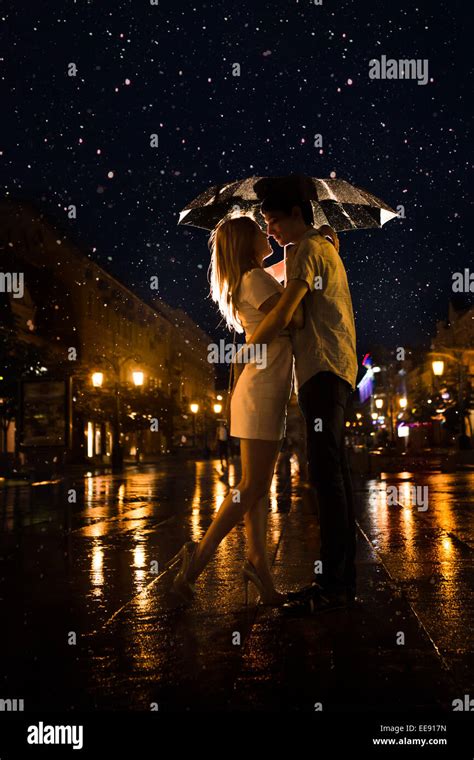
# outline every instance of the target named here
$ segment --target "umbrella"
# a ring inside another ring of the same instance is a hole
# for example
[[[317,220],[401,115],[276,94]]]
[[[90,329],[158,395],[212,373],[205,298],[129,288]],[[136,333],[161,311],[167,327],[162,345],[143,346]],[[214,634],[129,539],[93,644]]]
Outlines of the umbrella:
[[[297,175],[289,177],[253,177],[210,187],[189,203],[185,209],[180,212],[179,224],[194,226],[211,230],[223,219],[239,213],[252,214],[261,227],[265,230],[265,222],[260,211],[260,205],[264,197],[273,190],[283,187],[292,188],[304,199],[310,200],[313,208],[315,226],[319,227],[327,223],[337,231],[344,231],[354,229],[380,228],[386,222],[398,216],[392,208],[372,194],[341,179],[320,179]]]

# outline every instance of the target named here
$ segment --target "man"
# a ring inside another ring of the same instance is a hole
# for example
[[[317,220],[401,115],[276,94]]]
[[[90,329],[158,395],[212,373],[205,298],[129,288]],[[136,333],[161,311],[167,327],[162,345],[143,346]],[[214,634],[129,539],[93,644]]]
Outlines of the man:
[[[289,323],[299,303],[303,300],[305,326],[292,335],[298,402],[306,421],[307,451],[310,482],[316,487],[319,502],[322,570],[319,581],[292,594],[283,609],[288,614],[311,613],[345,605],[355,597],[356,575],[355,564],[356,534],[353,495],[344,437],[346,404],[355,386],[357,373],[356,340],[352,303],[345,269],[334,245],[314,228],[311,203],[281,187],[268,194],[260,207],[267,225],[267,234],[286,247],[286,268],[285,289],[278,303],[259,325],[249,340],[249,344],[266,344],[275,338]]]

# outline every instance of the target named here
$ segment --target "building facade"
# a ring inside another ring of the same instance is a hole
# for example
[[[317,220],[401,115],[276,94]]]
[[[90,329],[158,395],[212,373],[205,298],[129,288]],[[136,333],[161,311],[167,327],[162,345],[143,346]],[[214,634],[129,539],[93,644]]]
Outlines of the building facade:
[[[74,244],[39,210],[27,203],[4,201],[0,205],[1,296],[3,312],[3,352],[11,355],[12,336],[23,361],[17,365],[18,374],[29,380],[68,379],[66,392],[70,432],[66,435],[63,456],[72,461],[108,461],[117,431],[126,456],[159,455],[192,444],[193,429],[211,427],[214,422],[212,408],[215,397],[214,367],[207,361],[209,338],[182,310],[172,308],[154,295],[146,302]],[[5,412],[2,425],[8,429],[0,444],[4,452],[12,453],[13,447],[26,458],[41,449],[41,445],[31,446],[22,441],[19,420],[11,418],[7,426]],[[34,419],[34,403],[23,403],[22,414],[32,414],[38,442],[44,410]],[[198,405],[197,420],[191,419],[190,402]],[[41,393],[35,395],[38,409],[41,401]],[[45,382],[43,400],[50,388]],[[4,412],[8,402],[4,387]]]

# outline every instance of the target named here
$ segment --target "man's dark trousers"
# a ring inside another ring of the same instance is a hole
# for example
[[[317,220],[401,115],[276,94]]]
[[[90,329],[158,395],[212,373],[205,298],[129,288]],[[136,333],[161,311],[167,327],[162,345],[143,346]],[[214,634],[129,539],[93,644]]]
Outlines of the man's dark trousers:
[[[356,580],[355,560],[356,548],[356,531],[353,492],[345,442],[345,409],[353,388],[347,382],[332,372],[323,371],[314,375],[299,388],[298,402],[306,422],[309,478],[318,495],[320,526],[322,573],[316,580],[329,592],[355,592]]]

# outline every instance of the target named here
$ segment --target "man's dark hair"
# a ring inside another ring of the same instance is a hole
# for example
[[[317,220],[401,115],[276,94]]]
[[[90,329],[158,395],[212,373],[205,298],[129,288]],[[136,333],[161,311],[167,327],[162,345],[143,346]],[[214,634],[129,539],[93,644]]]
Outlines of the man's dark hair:
[[[274,212],[276,211],[285,213],[287,215],[291,215],[293,207],[296,206],[300,208],[304,222],[308,225],[314,225],[314,220],[313,211],[311,202],[291,193],[276,189],[264,198],[260,208],[262,213]]]
[[[311,199],[317,200],[317,195],[313,180],[306,175],[295,174],[279,177],[262,177],[255,183],[254,188],[257,197],[262,201],[261,212],[279,211],[291,216],[292,207],[300,207],[305,224],[314,225],[314,220]]]

